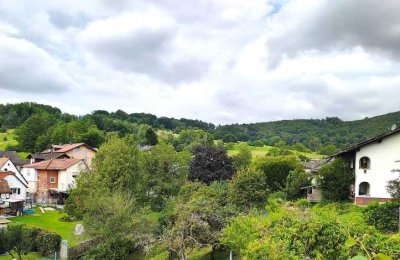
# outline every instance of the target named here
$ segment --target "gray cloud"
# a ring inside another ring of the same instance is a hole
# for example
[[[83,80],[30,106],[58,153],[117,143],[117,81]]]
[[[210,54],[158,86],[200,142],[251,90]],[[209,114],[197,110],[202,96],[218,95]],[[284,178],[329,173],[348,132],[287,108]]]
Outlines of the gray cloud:
[[[0,64],[0,88],[16,92],[37,93],[60,93],[68,89],[70,82],[72,81],[59,71],[57,64],[47,53],[36,46],[24,40],[0,35],[0,60],[2,61]]]
[[[333,5],[332,1],[325,0],[321,1],[304,1],[293,1],[285,6],[282,11],[276,14],[274,18],[276,23],[280,23],[285,19],[293,20],[289,27],[285,28],[270,37],[268,41],[270,65],[276,66],[284,55],[290,58],[302,53],[315,50],[323,52],[351,49],[357,46],[361,46],[368,51],[386,55],[397,60],[400,58],[400,2],[396,0],[388,0],[383,2],[379,2],[375,0],[366,0],[362,1],[354,0],[337,0]],[[303,13],[298,9],[304,9]]]

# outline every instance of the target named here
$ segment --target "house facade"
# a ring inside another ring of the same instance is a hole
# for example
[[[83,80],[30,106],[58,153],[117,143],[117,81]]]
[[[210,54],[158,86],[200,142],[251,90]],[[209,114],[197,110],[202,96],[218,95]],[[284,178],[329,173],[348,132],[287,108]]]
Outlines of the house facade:
[[[9,198],[16,200],[23,200],[25,201],[27,197],[28,186],[28,182],[17,168],[9,158],[0,158],[0,180],[4,180],[8,182],[8,184],[11,189],[11,197]]]
[[[37,180],[37,190],[35,194],[36,201],[40,203],[59,204],[63,204],[66,197],[68,197],[69,190],[74,188],[76,184],[76,177],[83,171],[88,169],[86,162],[82,159],[52,159],[24,166],[25,171],[32,170],[36,170]]]
[[[35,163],[52,159],[68,159],[66,158],[84,160],[86,164],[90,167],[93,159],[97,151],[97,149],[90,146],[84,143],[75,143],[73,144],[55,145],[51,145],[48,149],[36,154],[31,154],[27,157],[31,160],[31,163]]]
[[[351,168],[354,169],[355,176],[354,195],[356,205],[366,205],[372,201],[384,202],[392,199],[386,187],[389,181],[398,178],[399,174],[397,172],[393,172],[394,169],[400,169],[400,163],[398,162],[400,159],[400,129],[395,130],[390,132],[376,137],[351,147],[332,156],[333,157],[338,157],[347,160]]]

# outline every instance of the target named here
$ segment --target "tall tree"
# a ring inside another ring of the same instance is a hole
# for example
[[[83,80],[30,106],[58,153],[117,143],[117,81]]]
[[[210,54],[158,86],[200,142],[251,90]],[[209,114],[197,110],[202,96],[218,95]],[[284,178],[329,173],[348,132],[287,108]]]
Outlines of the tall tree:
[[[145,136],[146,140],[146,144],[150,145],[152,146],[157,145],[158,141],[158,139],[157,135],[153,129],[152,128],[148,128],[146,131]]]
[[[208,146],[200,146],[195,149],[193,158],[190,164],[189,177],[190,180],[198,180],[204,183],[209,184],[214,181],[218,181],[231,179],[234,173],[234,167],[233,169],[232,159],[228,157],[226,150],[220,147]]]
[[[26,120],[20,127],[16,129],[16,138],[19,143],[20,148],[25,151],[33,152],[37,152],[36,147],[36,142],[38,138],[42,135],[46,133],[50,126],[50,124],[47,116],[41,115],[33,115]]]

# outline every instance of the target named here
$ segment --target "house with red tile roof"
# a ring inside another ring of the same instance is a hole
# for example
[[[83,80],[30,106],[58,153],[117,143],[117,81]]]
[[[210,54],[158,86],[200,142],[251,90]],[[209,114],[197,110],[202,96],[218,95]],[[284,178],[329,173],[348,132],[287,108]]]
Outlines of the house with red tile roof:
[[[69,190],[74,188],[76,184],[76,177],[83,171],[88,170],[88,167],[84,159],[67,158],[65,159],[52,159],[30,164],[24,166],[25,171],[32,169],[36,172],[37,178],[37,190],[35,194],[36,201],[40,203],[53,204],[63,204],[64,200],[68,197]]]
[[[93,159],[97,151],[97,149],[90,146],[84,143],[75,143],[73,144],[55,145],[51,145],[50,147],[43,151],[39,153],[35,154],[30,154],[27,158],[31,159],[31,163],[34,163],[47,160],[54,159],[63,159],[67,158],[84,160],[90,168]]]

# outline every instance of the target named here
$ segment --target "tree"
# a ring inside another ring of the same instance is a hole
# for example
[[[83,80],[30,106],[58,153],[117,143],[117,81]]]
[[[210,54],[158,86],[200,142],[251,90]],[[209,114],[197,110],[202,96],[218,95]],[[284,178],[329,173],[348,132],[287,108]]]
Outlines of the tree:
[[[328,145],[321,147],[319,151],[321,153],[319,154],[327,155],[331,155],[338,151],[338,148],[334,145],[332,144],[328,144]]]
[[[193,249],[199,247],[211,246],[211,259],[214,259],[214,252],[216,248],[220,243],[219,238],[222,230],[226,223],[229,213],[226,209],[225,199],[221,198],[225,195],[219,191],[221,191],[219,183],[214,183],[208,186],[198,183],[194,183],[186,185],[177,199],[177,203],[174,208],[173,217],[173,221],[168,225],[163,235],[163,242],[167,245],[168,249],[178,255],[181,260],[187,259]]]
[[[276,157],[267,157],[260,159],[256,162],[256,168],[264,173],[265,178],[269,189],[272,193],[283,189],[286,183],[287,177],[291,171],[298,170],[302,170],[303,166],[299,160],[296,156],[278,156]]]
[[[254,170],[244,170],[237,172],[233,179],[229,183],[229,199],[231,203],[235,205],[239,208],[243,210],[247,210],[255,207],[260,208],[264,207],[266,203],[268,196],[270,192],[263,172]]]
[[[322,196],[324,200],[333,202],[340,201],[345,201],[349,199],[350,191],[350,185],[354,183],[354,174],[348,163],[345,160],[337,158],[331,163],[327,164],[321,168],[319,173],[320,179],[319,181],[322,192]]]
[[[236,170],[242,170],[246,169],[250,166],[252,158],[252,154],[250,148],[247,144],[240,144],[238,148],[239,151],[237,155],[235,155],[232,157],[233,161],[233,164]]]
[[[228,157],[226,152],[223,148],[219,147],[209,146],[200,146],[195,149],[193,158],[190,164],[189,173],[189,179],[193,181],[198,180],[204,183],[209,184],[214,181],[218,181],[231,179],[234,173],[234,169],[232,163],[232,159]]]
[[[97,185],[105,188],[109,191],[128,190],[135,194],[142,188],[142,176],[139,165],[140,156],[136,140],[131,135],[123,138],[116,138],[114,137],[110,139],[100,147],[93,162],[93,171],[95,172],[94,181],[98,181]]]
[[[164,143],[160,143],[151,150],[143,153],[140,163],[140,168],[143,173],[144,183],[146,191],[147,202],[149,203],[151,208],[158,211],[162,209],[169,198],[175,196],[179,193],[181,187],[187,179],[188,173],[188,165],[192,155],[188,152],[176,152],[172,146]]]
[[[146,140],[146,144],[153,146],[157,144],[158,143],[158,139],[157,135],[152,128],[148,128],[146,131],[145,136]]]
[[[7,226],[7,231],[6,231],[8,239],[8,243],[10,251],[8,251],[10,254],[11,250],[17,253],[18,257],[19,260],[20,260],[22,259],[22,255],[24,255],[28,254],[31,250],[33,241],[32,242],[31,231],[29,228],[22,224],[18,223],[12,223]]]
[[[25,151],[33,152],[37,152],[36,147],[36,142],[38,138],[42,135],[46,133],[50,126],[49,120],[45,116],[37,115],[33,115],[26,120],[20,127],[16,129],[16,138],[19,143],[20,148]]]
[[[300,189],[303,187],[308,186],[312,183],[309,179],[309,175],[303,171],[296,170],[290,172],[286,180],[285,191],[289,200],[293,200],[298,199],[304,197],[304,192]]]
[[[400,174],[399,177],[396,179],[389,181],[386,187],[388,192],[390,193],[393,198],[398,199],[400,198]],[[400,172],[400,169],[394,169],[393,172]],[[396,161],[399,162],[400,162],[400,161]]]
[[[144,212],[132,197],[123,192],[114,192],[107,194],[99,194],[95,197],[87,198],[86,207],[87,211],[84,218],[84,222],[90,236],[96,238],[96,244],[85,253],[86,259],[126,259],[132,248],[138,245],[145,245],[150,244],[153,239],[152,234],[156,224],[148,217],[148,213]]]

